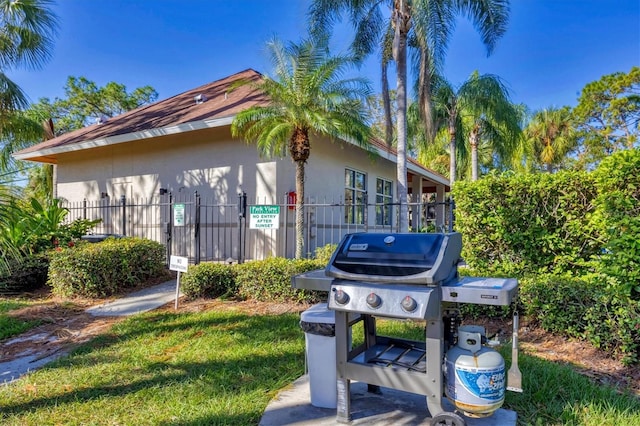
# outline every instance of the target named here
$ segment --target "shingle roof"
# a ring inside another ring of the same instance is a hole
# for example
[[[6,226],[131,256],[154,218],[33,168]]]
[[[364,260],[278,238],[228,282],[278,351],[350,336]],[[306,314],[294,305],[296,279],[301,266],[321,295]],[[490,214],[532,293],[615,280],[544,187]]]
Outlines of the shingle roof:
[[[56,154],[68,150],[85,149],[109,143],[116,143],[157,136],[164,132],[155,132],[160,129],[212,120],[231,118],[241,111],[255,105],[268,103],[266,97],[259,91],[253,88],[251,84],[239,85],[240,82],[258,82],[263,75],[251,68],[232,75],[151,104],[143,106],[111,118],[100,124],[94,124],[37,144],[12,154],[18,159],[52,163],[57,163]],[[383,157],[395,162],[397,151],[383,142],[374,138],[370,142]],[[407,158],[408,163],[423,170],[433,179],[446,183],[449,179],[430,170],[411,158]],[[195,99],[198,95],[202,96],[203,102],[197,103]],[[194,125],[186,130],[202,128]]]
[[[242,110],[261,103],[265,103],[265,97],[249,85],[236,86],[239,81],[257,82],[262,75],[253,69],[246,70],[157,102],[149,104],[108,119],[104,123],[91,125],[62,135],[35,145],[20,151],[14,154],[24,159],[29,159],[28,154],[48,149],[69,146],[80,143],[110,137],[200,121],[229,117],[233,116]],[[200,94],[205,101],[197,104],[194,98]]]

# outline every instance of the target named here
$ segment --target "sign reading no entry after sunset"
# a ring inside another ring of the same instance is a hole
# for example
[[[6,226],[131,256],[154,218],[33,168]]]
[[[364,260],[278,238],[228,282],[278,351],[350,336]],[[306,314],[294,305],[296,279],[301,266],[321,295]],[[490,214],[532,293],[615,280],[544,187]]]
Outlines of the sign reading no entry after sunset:
[[[250,221],[249,225],[250,229],[279,229],[279,222],[280,206],[276,205],[260,205],[258,206],[250,206]]]

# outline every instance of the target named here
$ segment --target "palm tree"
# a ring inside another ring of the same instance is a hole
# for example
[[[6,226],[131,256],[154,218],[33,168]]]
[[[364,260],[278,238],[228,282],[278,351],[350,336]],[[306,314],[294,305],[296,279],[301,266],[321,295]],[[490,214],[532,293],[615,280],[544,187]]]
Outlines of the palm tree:
[[[11,144],[16,140],[21,141],[33,137],[37,140],[42,136],[42,127],[17,112],[27,107],[28,103],[27,97],[20,87],[8,77],[7,73],[17,68],[38,69],[50,58],[54,39],[58,27],[57,18],[50,8],[52,2],[48,0],[0,0],[0,138],[7,152],[13,151]],[[0,228],[11,213],[8,207],[12,196],[4,185],[0,183]],[[6,269],[10,259],[18,257],[7,242],[0,240],[0,269]],[[0,169],[6,170],[10,162],[0,165]]]
[[[431,97],[431,80],[444,59],[446,48],[458,15],[463,14],[470,18],[480,33],[483,41],[489,52],[505,31],[509,12],[509,0],[314,0],[310,10],[310,23],[313,34],[330,31],[330,26],[346,11],[356,31],[352,48],[357,57],[364,57],[377,48],[382,52],[382,64],[387,65],[389,40],[392,39],[392,56],[396,66],[396,92],[397,96],[396,129],[398,159],[397,164],[397,191],[399,198],[399,227],[404,230],[408,229],[407,178],[406,153],[407,139],[407,49],[410,43],[417,52],[416,66],[419,77],[419,97],[423,119],[427,125],[427,137],[431,140],[435,132],[432,124]],[[386,16],[383,10],[384,5],[389,12],[390,22],[385,25]],[[386,79],[386,70],[383,66],[383,88],[388,86]]]
[[[561,108],[552,107],[543,109],[534,114],[531,121],[524,130],[524,136],[527,152],[534,162],[545,168],[547,172],[551,173],[560,166],[567,159],[567,155],[577,147],[577,141],[575,129],[572,122],[572,117],[570,108],[565,106]]]
[[[471,154],[472,181],[476,181],[478,177],[478,146],[483,139],[496,155],[503,159],[510,158],[516,150],[521,139],[520,114],[517,108],[509,99],[508,89],[497,76],[488,74],[480,75],[476,71],[464,85],[468,86],[465,90],[464,96],[471,98],[466,101],[464,114],[470,122],[471,128],[468,138]]]
[[[23,92],[5,73],[16,68],[38,69],[50,58],[54,37],[58,29],[57,18],[50,8],[52,2],[48,0],[0,0],[0,112],[12,111],[26,107],[28,103],[26,96]]]
[[[57,17],[51,9],[52,2],[48,0],[0,0],[0,139],[3,143],[0,161],[0,170],[8,170],[12,164],[10,153],[40,139],[43,134],[42,124],[20,112],[28,107],[28,98],[19,86],[8,77],[7,72],[18,68],[35,69],[41,68],[51,56],[53,41],[58,29]]]
[[[437,80],[433,95],[435,116],[445,123],[449,142],[449,172],[451,185],[455,182],[458,172],[457,161],[466,159],[466,153],[470,151],[471,161],[471,178],[475,181],[478,177],[478,151],[480,144],[486,150],[504,160],[512,157],[516,151],[520,138],[520,114],[517,108],[510,102],[507,88],[497,76],[489,74],[480,75],[477,71],[456,89],[448,82],[441,78]],[[459,143],[465,135],[468,142],[468,148]]]
[[[344,139],[352,141],[367,149],[369,145],[370,129],[367,124],[365,101],[371,92],[368,82],[360,78],[341,79],[342,72],[354,62],[352,58],[341,56],[329,56],[328,39],[304,40],[299,44],[291,43],[286,46],[276,39],[268,44],[271,60],[275,70],[275,79],[265,76],[256,86],[270,99],[267,106],[254,106],[237,114],[230,128],[234,136],[240,136],[249,141],[255,141],[261,154],[268,156],[289,154],[296,167],[296,259],[303,256],[303,221],[305,164],[310,156],[312,136],[327,136],[333,139]]]

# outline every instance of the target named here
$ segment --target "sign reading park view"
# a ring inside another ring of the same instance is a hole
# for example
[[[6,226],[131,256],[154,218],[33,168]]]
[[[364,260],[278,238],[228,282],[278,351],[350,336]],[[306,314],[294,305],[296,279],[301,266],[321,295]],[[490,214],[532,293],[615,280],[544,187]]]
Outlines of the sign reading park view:
[[[257,206],[250,206],[250,229],[279,229],[279,222],[280,206],[276,205],[261,205]]]

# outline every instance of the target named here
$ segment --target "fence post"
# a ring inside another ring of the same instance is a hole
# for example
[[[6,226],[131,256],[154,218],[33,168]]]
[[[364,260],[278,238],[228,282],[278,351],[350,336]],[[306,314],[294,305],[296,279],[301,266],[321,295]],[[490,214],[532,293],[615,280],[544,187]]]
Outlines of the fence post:
[[[243,220],[246,216],[246,212],[247,196],[245,191],[238,193],[238,235],[239,240],[238,247],[238,264],[243,263],[243,247],[242,228]]]
[[[86,220],[87,220],[87,200],[85,197],[83,200],[83,219]]]
[[[195,264],[199,264],[201,255],[200,251],[201,247],[200,246],[201,242],[200,237],[200,229],[201,225],[200,220],[200,215],[201,197],[199,193],[195,190],[195,226],[194,233],[196,249],[195,252],[195,261],[194,259]]]
[[[454,213],[455,207],[455,203],[453,197],[449,197],[449,209],[450,213],[449,228],[449,232],[453,232],[454,228],[455,215]]]
[[[363,201],[364,203],[363,216],[364,228],[364,232],[368,232],[369,230],[369,202],[368,191],[364,191],[364,197]]]
[[[123,194],[120,199],[122,208],[122,233],[125,237],[127,235],[126,228],[126,196]]]
[[[169,212],[168,216],[169,220],[166,224],[165,234],[166,234],[167,261],[167,266],[169,263],[172,252],[172,237],[173,215],[173,207],[172,209],[173,199],[172,193],[170,190],[168,200],[168,208]]]

